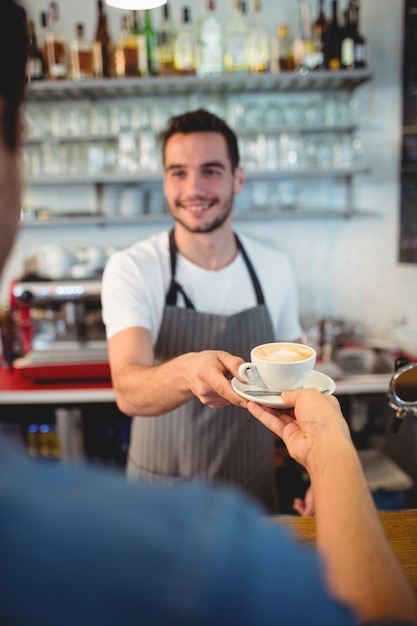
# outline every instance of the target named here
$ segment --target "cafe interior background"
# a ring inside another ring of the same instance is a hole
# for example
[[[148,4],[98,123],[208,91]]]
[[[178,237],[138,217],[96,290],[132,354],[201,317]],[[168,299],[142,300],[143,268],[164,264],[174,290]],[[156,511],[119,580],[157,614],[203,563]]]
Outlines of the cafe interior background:
[[[402,184],[403,132],[403,62],[405,10],[415,5],[415,0],[361,0],[360,29],[368,44],[368,69],[371,76],[345,97],[337,90],[327,93],[326,106],[334,121],[340,113],[355,130],[343,136],[349,143],[349,163],[360,170],[357,176],[297,178],[297,164],[292,163],[289,178],[274,175],[274,170],[291,167],[267,156],[263,166],[270,171],[264,180],[257,180],[246,144],[243,157],[247,178],[245,189],[235,202],[235,228],[284,251],[291,260],[296,276],[303,327],[311,344],[317,341],[318,324],[324,319],[346,322],[378,345],[389,345],[398,329],[417,329],[416,211],[412,200],[416,197],[415,174],[407,176],[409,195],[405,198]],[[72,182],[65,183],[65,163],[60,163],[49,154],[51,171],[48,175],[49,181],[56,177],[60,184],[32,184],[39,172],[40,163],[24,160],[25,184],[20,232],[0,282],[0,305],[8,306],[11,283],[33,268],[30,260],[42,260],[38,252],[51,244],[94,253],[101,249],[107,254],[170,226],[169,216],[162,213],[164,205],[159,175],[157,145],[145,142],[141,158],[149,169],[151,183],[144,196],[134,185],[135,172],[129,169],[121,177],[123,184],[115,184],[112,176],[102,185],[101,214],[97,216],[97,191],[94,184],[79,184],[80,172],[71,172]],[[251,115],[260,127],[278,101],[282,125],[288,115],[322,116],[321,100],[308,90],[297,94],[287,91],[280,93],[278,79],[276,93],[229,93],[226,106],[213,91],[202,96],[192,90],[179,96],[163,90],[152,96],[152,90],[129,111],[132,116],[151,115],[151,125],[158,131],[168,115],[201,105],[211,108],[240,131]],[[93,0],[59,0],[60,29],[67,42],[73,39],[76,23],[83,22],[87,41],[93,40],[97,25],[97,2]],[[279,24],[295,25],[298,1],[262,0],[261,18],[269,35],[273,36]],[[417,430],[409,420],[400,444],[393,444],[393,456],[400,461],[405,455],[402,445],[407,441],[408,448],[404,470],[417,477]],[[25,0],[24,5],[41,39],[40,13],[47,9],[48,0]],[[120,35],[121,11],[105,6],[111,36],[114,42]],[[125,95],[117,99],[118,78],[110,79],[113,107],[121,117],[126,101]],[[205,12],[206,0],[189,1],[192,23],[196,25]],[[232,17],[232,0],[216,2],[220,18],[225,25]],[[171,15],[179,31],[184,0],[169,0]],[[38,99],[34,104],[52,115],[62,102]],[[38,150],[42,128],[39,118],[30,130],[38,137],[26,145]],[[306,143],[296,145],[300,168],[307,151]],[[319,3],[309,0],[311,18],[316,19]],[[161,19],[162,8],[151,11],[155,28]],[[385,393],[377,398],[376,407],[388,407]],[[80,102],[69,101],[68,111],[81,111]],[[147,205],[145,220],[136,207],[145,200]],[[330,18],[331,2],[324,0],[325,15]],[[415,96],[409,90],[408,101],[415,110]],[[58,262],[58,257],[48,257],[49,269]],[[280,134],[289,142],[292,136],[281,127]],[[119,126],[120,137],[129,134],[129,128]],[[95,146],[88,154],[93,163],[97,155]],[[340,18],[347,2],[339,2]],[[264,148],[269,145],[264,134],[260,133]],[[335,168],[335,163],[325,161],[324,167]],[[417,486],[410,503],[417,502]],[[63,217],[60,222],[46,217]],[[359,413],[364,404],[358,401]]]
[[[399,262],[401,140],[402,136],[402,60],[404,1],[364,0],[361,4],[361,30],[368,40],[369,67],[374,78],[353,92],[353,107],[363,148],[362,160],[371,167],[369,173],[355,178],[353,185],[353,204],[363,215],[345,219],[330,215],[324,218],[309,217],[297,218],[296,212],[288,211],[284,219],[253,219],[236,223],[236,228],[279,248],[290,257],[297,276],[301,313],[308,316],[341,318],[361,322],[373,336],[386,337],[394,325],[403,324],[417,327],[417,264]],[[125,246],[170,225],[168,218],[166,224],[156,223],[137,224],[114,222],[109,227],[69,225],[28,228],[24,222],[1,282],[0,301],[7,300],[10,280],[22,275],[25,260],[45,244],[53,242],[68,246]],[[66,189],[25,189],[24,205],[36,208],[48,204],[59,210],[76,213],[92,200],[85,188],[74,185]],[[74,37],[75,22],[84,22],[86,39],[93,39],[97,20],[95,0],[60,0],[60,29],[68,41]],[[273,0],[262,0],[262,15],[271,35],[279,23],[292,24],[295,20],[296,2],[277,2]],[[25,0],[28,16],[38,25],[40,12],[46,8],[46,0]],[[120,11],[106,6],[111,34],[116,40],[120,30]],[[205,11],[205,0],[194,0],[190,5],[194,23]],[[170,0],[171,15],[179,28],[182,0]],[[218,2],[218,11],[226,20],[232,16],[232,2]],[[156,26],[161,12],[161,8],[152,10]],[[310,1],[311,16],[316,17],[317,4]],[[330,16],[330,2],[325,4],[326,15]],[[331,186],[327,203],[332,206]],[[309,198],[299,198],[301,203]]]

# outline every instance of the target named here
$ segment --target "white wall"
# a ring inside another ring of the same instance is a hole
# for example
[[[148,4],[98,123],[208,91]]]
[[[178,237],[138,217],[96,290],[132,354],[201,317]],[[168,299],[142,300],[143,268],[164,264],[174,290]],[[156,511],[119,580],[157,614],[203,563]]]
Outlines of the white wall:
[[[360,107],[364,141],[373,169],[371,175],[358,181],[355,188],[355,203],[359,208],[373,210],[379,214],[375,217],[346,220],[334,219],[239,223],[239,229],[277,246],[289,255],[294,265],[299,287],[301,312],[319,316],[330,315],[363,322],[372,334],[385,335],[394,321],[406,320],[417,327],[417,265],[398,263],[399,206],[400,194],[398,179],[400,151],[401,109],[401,65],[403,0],[362,0],[362,30],[369,40],[370,65],[375,77],[373,82],[360,88],[356,95]],[[126,245],[159,229],[158,225],[150,226],[100,228],[90,227],[23,229],[20,233],[1,286],[0,299],[6,299],[9,280],[21,272],[23,260],[44,243],[55,240],[68,245]],[[63,32],[71,38],[75,21],[85,21],[88,38],[94,35],[95,18],[95,0],[60,0]],[[292,21],[295,2],[281,2],[277,9],[277,0],[263,0],[264,11],[271,34],[277,23]],[[26,0],[25,4],[30,17],[38,21],[39,12],[46,6],[48,0]],[[117,10],[108,8],[112,36],[117,38],[120,14]],[[205,0],[189,1],[194,19],[204,11]],[[170,0],[173,16],[178,23],[183,0]],[[231,14],[232,2],[217,2],[225,19]],[[316,12],[316,3],[311,0],[312,14]],[[159,18],[160,9],[154,11],[156,24]],[[325,7],[329,11],[330,4],[328,0]]]

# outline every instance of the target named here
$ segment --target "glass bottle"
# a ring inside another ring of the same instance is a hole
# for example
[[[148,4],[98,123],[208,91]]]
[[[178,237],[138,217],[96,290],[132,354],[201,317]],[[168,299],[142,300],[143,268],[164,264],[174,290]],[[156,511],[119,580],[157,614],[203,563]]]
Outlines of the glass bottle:
[[[114,76],[118,77],[122,77],[126,76],[126,58],[125,47],[127,47],[129,38],[129,33],[128,18],[124,14],[121,18],[120,33],[116,42],[112,48],[112,61]]]
[[[225,34],[225,51],[224,62],[225,70],[229,72],[246,72],[249,70],[248,47],[248,26],[245,18],[246,8],[246,4],[237,0],[233,0],[233,16],[227,24]]]
[[[163,14],[160,26],[157,32],[157,53],[158,71],[160,75],[170,75],[174,74],[174,60],[175,42],[176,34],[174,25],[171,18],[169,5],[167,2],[163,7]]]
[[[54,80],[66,78],[67,73],[66,50],[65,40],[60,32],[59,27],[59,8],[57,2],[50,2],[48,10],[48,19],[46,39],[46,45],[49,77]]]
[[[192,75],[196,73],[197,58],[197,40],[195,30],[191,22],[189,7],[184,7],[182,13],[182,20],[181,27],[178,33],[175,44],[175,55],[174,60],[176,73],[183,74],[190,74]]]
[[[145,10],[144,29],[144,33],[146,44],[146,50],[147,66],[148,74],[154,76],[158,74],[157,56],[157,35],[155,30],[154,30],[151,12],[149,9]]]
[[[314,52],[310,14],[307,0],[299,0],[297,12],[297,17],[294,37],[293,50],[295,69],[300,69],[304,67],[308,69],[314,69]]]
[[[72,40],[70,45],[71,65],[71,75],[74,80],[79,80],[87,78],[92,78],[94,74],[93,61],[93,47],[85,41],[84,34],[84,24],[79,22],[76,26],[76,38]]]
[[[324,10],[324,0],[318,0],[318,14],[313,24],[313,29],[316,34],[321,38],[323,38],[323,36],[328,27],[328,21],[325,15]]]
[[[271,71],[276,73],[282,71],[294,71],[293,40],[289,28],[287,24],[282,23],[277,26],[275,37],[272,37],[271,42]]]
[[[314,49],[316,56],[316,68],[320,69],[324,69],[324,39],[328,26],[328,21],[324,13],[324,0],[318,0],[319,5],[317,18],[315,20],[312,27],[313,33],[312,32]]]
[[[149,69],[146,37],[145,33],[145,29],[140,19],[140,15],[137,10],[132,10],[131,15],[131,25],[127,41],[126,53],[130,52],[130,56],[128,66],[127,75],[133,76],[137,75],[144,76],[149,76]]]
[[[41,51],[38,45],[37,40],[35,26],[33,21],[29,19],[28,24],[29,46],[29,57],[27,67],[27,76],[29,81],[44,79],[46,74],[45,62]]]
[[[355,69],[361,69],[367,67],[368,62],[367,58],[368,54],[368,45],[367,40],[360,31],[360,9],[358,5],[356,8],[356,29],[354,37],[354,65]]]
[[[103,0],[98,0],[97,5],[97,11],[98,15],[97,20],[97,24],[95,36],[95,42],[101,45],[95,47],[95,50],[99,50],[97,55],[97,51],[94,56],[94,71],[96,76],[106,78],[111,76],[111,66],[110,62],[111,56],[111,40],[108,29],[107,16],[104,11],[103,4]]]
[[[330,70],[336,70],[340,69],[341,63],[341,29],[338,20],[338,4],[337,0],[332,0],[332,17],[324,38],[324,63],[326,68]]]
[[[261,0],[254,0],[254,16],[252,16],[249,22],[248,43],[248,48],[249,70],[253,73],[265,72],[269,70],[270,66],[270,42],[261,15],[262,6],[261,5]]]
[[[207,5],[207,12],[201,22],[199,31],[198,58],[198,63],[197,74],[201,76],[209,76],[220,75],[223,71],[223,43],[222,26],[216,11],[216,5],[214,0],[208,0]]]
[[[41,37],[39,43],[40,50],[43,58],[44,64],[45,78],[49,79],[48,57],[46,40],[48,28],[48,15],[47,11],[41,11],[40,14],[40,29]]]
[[[354,2],[350,0],[347,8],[344,13],[345,21],[341,36],[341,67],[345,69],[354,69],[354,39],[356,28],[356,12]]]

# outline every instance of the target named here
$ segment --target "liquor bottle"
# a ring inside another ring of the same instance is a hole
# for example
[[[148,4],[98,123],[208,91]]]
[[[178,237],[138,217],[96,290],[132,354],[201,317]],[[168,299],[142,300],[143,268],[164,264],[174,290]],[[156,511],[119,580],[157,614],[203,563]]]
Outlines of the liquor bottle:
[[[46,74],[45,62],[41,51],[38,46],[34,22],[30,20],[28,22],[29,46],[29,55],[27,67],[27,76],[29,81],[44,79]]]
[[[329,24],[327,19],[324,13],[324,0],[318,0],[319,8],[317,17],[314,22],[312,27],[313,33],[313,43],[314,49],[316,56],[316,69],[324,69],[324,42],[325,34],[327,30]]]
[[[325,15],[324,10],[324,0],[318,0],[318,5],[319,5],[317,18],[315,20],[313,24],[313,31],[322,39],[324,34],[328,27],[329,23]]]
[[[275,73],[283,71],[294,71],[293,40],[289,28],[287,24],[282,23],[277,26],[275,35],[271,39],[271,72]]]
[[[182,23],[175,42],[175,52],[174,61],[176,74],[196,74],[197,56],[197,39],[195,30],[191,22],[189,7],[184,7],[182,11]]]
[[[349,0],[347,8],[344,12],[344,25],[341,29],[341,67],[345,69],[353,69],[354,65],[354,37],[356,29],[356,12],[354,4],[351,0]]]
[[[310,69],[314,69],[315,64],[314,59],[314,51],[312,33],[312,29],[309,8],[307,0],[299,0],[297,12],[297,17],[294,37],[293,50],[295,69],[300,70],[303,68]]]
[[[167,2],[163,7],[163,14],[160,26],[157,32],[157,53],[158,73],[161,75],[170,75],[174,74],[174,57],[176,33],[171,17],[169,5]]]
[[[91,78],[94,76],[93,55],[93,47],[84,40],[84,24],[79,22],[76,26],[76,38],[72,40],[70,45],[71,67],[71,73],[73,80],[81,80],[87,78]]]
[[[126,56],[128,56],[125,51],[129,37],[129,30],[128,19],[126,15],[122,15],[121,20],[120,33],[118,38],[112,48],[112,63],[115,77],[122,77],[126,76]]]
[[[338,20],[338,4],[337,0],[332,0],[332,17],[324,38],[324,63],[326,68],[330,70],[336,70],[340,69],[341,63],[341,38],[342,32]]]
[[[254,0],[254,16],[250,19],[248,37],[248,47],[249,69],[251,73],[267,72],[270,68],[270,42],[262,20],[260,16],[261,12],[261,0]]]
[[[39,43],[40,50],[44,61],[44,66],[45,78],[49,80],[48,56],[47,49],[47,45],[46,41],[48,29],[48,15],[47,11],[41,11],[40,14],[40,29],[41,35]]]
[[[48,10],[48,18],[46,40],[46,44],[49,78],[54,80],[65,78],[67,74],[66,47],[64,38],[59,30],[59,8],[57,2],[50,2]]]
[[[137,20],[136,12],[133,10],[131,23],[129,25],[129,20],[127,15],[123,15],[121,19],[121,26],[119,38],[113,49],[113,55],[114,75],[117,77],[137,77],[140,73],[140,56],[142,59],[142,71],[147,75],[146,45],[144,36],[139,34],[140,30]]]
[[[248,47],[248,26],[245,18],[246,8],[246,4],[238,0],[234,0],[233,11],[233,16],[226,26],[225,37],[225,49],[224,62],[225,70],[229,72],[246,72],[249,70]]]
[[[128,75],[135,76],[133,75],[148,76],[149,74],[149,68],[147,48],[147,42],[145,33],[145,29],[140,19],[140,15],[137,10],[132,10],[131,15],[131,25],[127,42],[127,46],[131,53],[131,66],[128,70]],[[136,62],[137,68],[133,67]]]
[[[151,12],[148,8],[146,11],[145,9],[144,30],[144,34],[146,43],[146,47],[147,69],[149,75],[154,76],[158,74],[157,55],[157,35],[154,29],[152,19]]]
[[[95,38],[95,42],[99,42],[100,46],[95,48],[99,50],[99,54],[95,53],[94,64],[94,70],[97,77],[109,78],[111,74],[110,59],[111,61],[111,40],[108,29],[107,18],[103,8],[103,0],[98,0],[97,5],[98,17]]]
[[[217,16],[215,0],[208,0],[207,5],[207,13],[203,18],[201,22],[199,32],[198,55],[198,63],[197,74],[201,76],[209,76],[220,75],[223,71],[223,45],[222,26],[220,21]]]
[[[367,67],[368,61],[367,59],[368,53],[367,47],[368,49],[367,39],[361,34],[360,29],[360,9],[358,5],[356,8],[356,29],[354,37],[354,68],[359,69]]]

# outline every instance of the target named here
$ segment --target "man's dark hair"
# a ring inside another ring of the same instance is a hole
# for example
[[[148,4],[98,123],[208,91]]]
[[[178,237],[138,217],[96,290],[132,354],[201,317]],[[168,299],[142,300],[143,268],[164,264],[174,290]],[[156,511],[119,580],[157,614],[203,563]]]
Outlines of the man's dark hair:
[[[239,164],[239,154],[237,138],[233,130],[220,118],[207,110],[200,108],[200,109],[171,117],[166,128],[160,135],[162,143],[162,154],[165,162],[165,150],[167,142],[173,135],[179,133],[186,134],[198,132],[213,132],[220,133],[225,139],[227,146],[228,154],[232,167],[233,172]]]
[[[24,99],[26,78],[26,66],[28,55],[28,36],[25,9],[13,0],[0,0],[0,96],[5,102],[5,108],[3,116],[3,127],[1,131],[7,147],[11,150],[15,150],[18,144],[18,119],[20,108]]]

